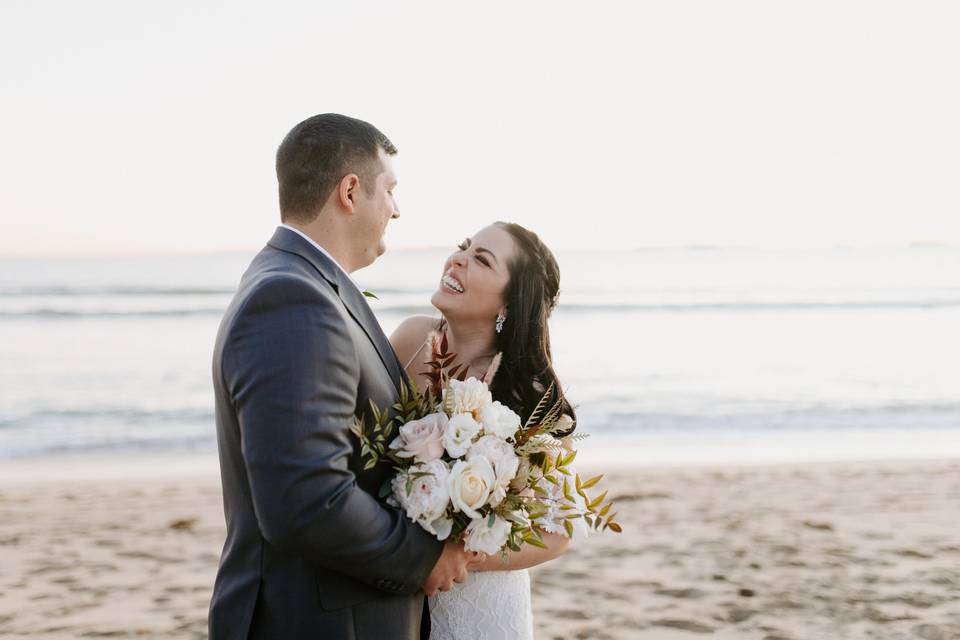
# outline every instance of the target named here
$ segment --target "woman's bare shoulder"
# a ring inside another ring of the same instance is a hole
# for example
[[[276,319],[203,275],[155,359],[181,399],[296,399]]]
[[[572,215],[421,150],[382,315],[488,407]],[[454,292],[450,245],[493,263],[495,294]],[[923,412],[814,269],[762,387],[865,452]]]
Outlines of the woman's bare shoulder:
[[[405,363],[411,357],[422,347],[431,331],[437,329],[440,321],[427,315],[416,315],[404,319],[393,332],[389,339],[401,363]]]

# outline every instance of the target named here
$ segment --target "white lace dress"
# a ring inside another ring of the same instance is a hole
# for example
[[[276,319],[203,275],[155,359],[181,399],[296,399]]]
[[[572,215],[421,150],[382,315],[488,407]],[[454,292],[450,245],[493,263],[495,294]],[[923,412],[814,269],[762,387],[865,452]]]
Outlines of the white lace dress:
[[[533,640],[533,621],[529,574],[527,570],[470,572],[467,582],[456,585],[449,592],[441,592],[429,599],[432,630],[430,640]]]
[[[449,592],[441,592],[429,599],[432,631],[429,640],[533,640],[533,619],[529,572],[525,570],[506,571],[472,572],[464,584],[456,584]],[[562,533],[564,528],[557,524],[565,514],[553,506],[544,517],[537,520],[538,526],[551,533]],[[573,520],[574,540],[586,538],[590,531],[582,519]],[[552,499],[559,501],[563,490],[542,480],[540,485]],[[587,507],[578,495],[576,499],[581,509]]]

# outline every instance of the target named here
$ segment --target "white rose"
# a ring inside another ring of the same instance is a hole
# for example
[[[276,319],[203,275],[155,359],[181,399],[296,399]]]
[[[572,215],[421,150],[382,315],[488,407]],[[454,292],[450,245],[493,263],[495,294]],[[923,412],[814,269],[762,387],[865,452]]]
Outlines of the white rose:
[[[390,448],[397,451],[397,455],[404,458],[413,457],[416,462],[423,463],[439,459],[442,455],[444,450],[444,436],[447,427],[448,419],[445,413],[433,413],[420,419],[409,422],[400,427],[398,436],[390,444]]]
[[[453,458],[461,458],[468,450],[474,437],[479,434],[481,427],[469,414],[458,414],[450,418],[444,435],[444,445],[448,454]]]
[[[452,394],[451,402],[452,406],[452,413],[467,413],[472,414],[474,420],[479,420],[479,411],[493,401],[488,386],[472,376],[464,381],[450,380],[448,387],[444,388],[442,395],[445,407],[447,404],[448,394]]]
[[[496,483],[496,478],[493,466],[488,459],[482,456],[477,456],[468,461],[461,460],[457,461],[450,472],[448,483],[449,498],[455,510],[463,512],[471,518],[482,517],[478,510],[486,504]]]
[[[492,402],[480,409],[480,420],[483,426],[485,433],[497,436],[505,440],[512,439],[521,425],[521,420],[519,416],[509,408],[497,401]]]
[[[499,553],[506,543],[512,528],[511,523],[497,515],[492,526],[488,526],[488,518],[475,519],[469,524],[466,530],[468,534],[465,541],[465,550],[494,554]]]
[[[516,475],[519,467],[520,461],[512,446],[497,436],[487,435],[482,437],[470,447],[466,460],[470,460],[479,455],[489,460],[493,465],[495,473],[495,484],[488,503],[492,506],[496,506],[505,498],[507,488]]]
[[[404,510],[409,518],[416,521],[429,531],[427,524],[431,524],[445,515],[449,500],[449,469],[443,461],[435,460],[428,463],[414,465],[392,479],[393,496]],[[407,483],[411,476],[417,473],[425,473],[430,474],[413,479],[411,491],[407,493]]]

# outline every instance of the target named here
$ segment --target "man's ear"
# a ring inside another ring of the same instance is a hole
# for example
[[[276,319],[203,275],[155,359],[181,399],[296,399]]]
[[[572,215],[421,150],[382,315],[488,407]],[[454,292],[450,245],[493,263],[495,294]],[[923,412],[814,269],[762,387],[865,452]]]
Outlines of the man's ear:
[[[351,173],[344,176],[338,184],[336,192],[337,196],[338,204],[349,213],[353,213],[354,209],[356,193],[360,186],[359,176]]]

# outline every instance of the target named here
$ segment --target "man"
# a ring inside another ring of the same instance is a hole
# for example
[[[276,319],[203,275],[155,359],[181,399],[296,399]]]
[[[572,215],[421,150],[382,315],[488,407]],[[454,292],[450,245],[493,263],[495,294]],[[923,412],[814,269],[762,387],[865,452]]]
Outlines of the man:
[[[213,367],[217,430],[227,532],[210,608],[209,627],[211,640],[266,639],[270,640],[415,638],[430,632],[424,597],[463,581],[472,555],[456,543],[442,543],[375,497],[391,469],[381,466],[364,472],[357,440],[349,430],[355,416],[369,409],[370,402],[384,408],[396,402],[403,370],[350,273],[370,264],[384,252],[383,235],[389,220],[400,216],[392,192],[396,184],[391,158],[397,149],[371,124],[341,115],[325,114],[306,119],[291,130],[278,150],[276,163],[282,224],[246,271],[221,323],[214,350]]]

